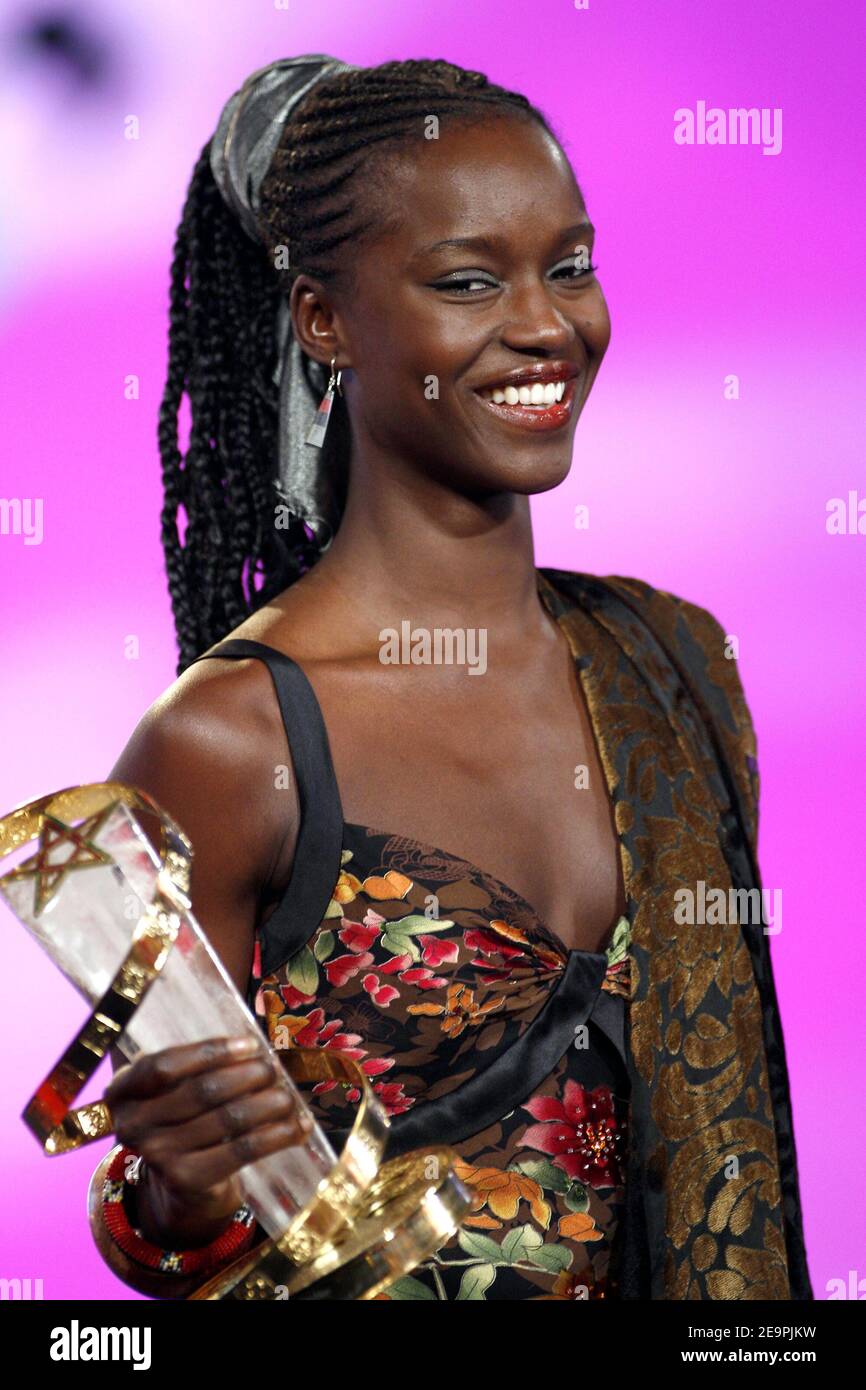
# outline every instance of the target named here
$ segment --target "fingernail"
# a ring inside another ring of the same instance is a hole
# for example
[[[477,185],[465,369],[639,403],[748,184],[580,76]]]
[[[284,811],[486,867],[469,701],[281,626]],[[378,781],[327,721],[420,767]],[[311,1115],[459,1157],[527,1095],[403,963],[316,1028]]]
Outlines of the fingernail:
[[[229,1043],[229,1049],[232,1054],[238,1056],[249,1056],[255,1053],[259,1048],[259,1044],[257,1040],[251,1037],[232,1038]]]

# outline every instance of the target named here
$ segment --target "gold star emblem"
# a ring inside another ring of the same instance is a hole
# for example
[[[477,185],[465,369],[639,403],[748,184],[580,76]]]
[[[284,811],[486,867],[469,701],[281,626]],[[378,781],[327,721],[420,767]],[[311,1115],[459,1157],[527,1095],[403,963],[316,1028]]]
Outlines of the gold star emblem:
[[[108,815],[119,803],[115,801],[73,827],[47,812],[43,812],[40,820],[39,847],[36,853],[3,876],[0,882],[31,877],[35,878],[34,905],[34,916],[39,916],[59,890],[69,871],[113,864],[113,857],[93,842],[93,837],[97,834]],[[61,859],[56,856],[63,847],[71,847],[71,852]]]

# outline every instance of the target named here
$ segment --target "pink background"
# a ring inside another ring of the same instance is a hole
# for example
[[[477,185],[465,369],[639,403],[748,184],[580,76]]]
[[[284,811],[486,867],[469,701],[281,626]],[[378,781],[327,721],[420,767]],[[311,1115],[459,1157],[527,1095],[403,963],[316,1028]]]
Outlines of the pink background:
[[[783,0],[732,0],[720,7],[687,0],[595,0],[582,12],[569,0],[440,0],[429,8],[391,0],[276,7],[220,0],[112,6],[79,4],[78,22],[102,41],[103,76],[88,89],[13,46],[30,8],[7,6],[0,36],[2,378],[8,389],[0,496],[44,499],[43,543],[0,534],[3,606],[0,812],[62,785],[103,779],[145,708],[175,677],[173,634],[157,529],[161,490],[155,428],[165,364],[168,263],[187,180],[223,102],[250,70],[279,56],[323,50],[360,65],[401,57],[447,57],[527,93],[563,133],[598,232],[597,259],[613,319],[613,342],[578,431],[573,473],[560,489],[535,501],[538,564],[640,577],[709,608],[740,642],[740,670],[758,731],[762,791],[760,855],[765,887],[783,889],[784,927],[771,944],[788,1050],[808,1251],[816,1297],[824,1298],[828,1279],[866,1274],[861,1156],[865,1146],[862,1072],[864,688],[863,600],[866,536],[826,533],[827,500],[866,488],[863,466],[864,191],[862,59],[866,12],[857,0],[824,5]],[[0,1106],[3,1117],[0,1276],[42,1278],[45,1298],[135,1298],[104,1269],[84,1220],[86,1181],[107,1145],[48,1163],[17,1115],[82,1019],[82,1003],[5,910]],[[677,146],[673,111],[698,103],[783,109],[783,150],[769,157],[757,146]],[[573,529],[576,504],[589,504],[590,530]],[[124,377],[140,376],[140,400],[124,399]],[[127,115],[140,117],[140,140],[123,138]],[[740,377],[740,399],[724,399],[724,378]],[[141,642],[137,661],[123,656],[128,634]]]

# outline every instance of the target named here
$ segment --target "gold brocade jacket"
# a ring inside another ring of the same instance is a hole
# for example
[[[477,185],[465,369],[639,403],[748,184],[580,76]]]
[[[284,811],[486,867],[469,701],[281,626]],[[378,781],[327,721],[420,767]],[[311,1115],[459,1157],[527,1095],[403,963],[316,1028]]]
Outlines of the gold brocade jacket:
[[[735,660],[727,657],[725,631],[707,611],[639,581],[545,570],[553,610],[569,637],[581,673],[614,802],[629,901],[631,988],[627,1027],[632,1088],[621,1296],[666,1299],[812,1299],[802,1227],[788,1076],[765,923],[754,909],[761,884],[756,859],[758,786],[755,737]],[[684,920],[689,897],[697,903],[722,900],[736,911],[704,912],[705,922]]]

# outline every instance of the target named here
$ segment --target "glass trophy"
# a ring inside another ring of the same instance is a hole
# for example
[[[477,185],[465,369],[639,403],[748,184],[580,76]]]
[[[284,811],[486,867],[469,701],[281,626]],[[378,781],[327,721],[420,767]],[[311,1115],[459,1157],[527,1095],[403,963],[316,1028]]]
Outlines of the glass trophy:
[[[93,1010],[78,1034],[27,1105],[22,1117],[50,1155],[70,1151],[113,1132],[109,1108],[101,1101],[74,1109],[73,1103],[112,1046],[129,1059],[170,1046],[224,1036],[251,1036],[265,1055],[280,1057],[284,1083],[310,1128],[301,1142],[244,1166],[239,1175],[245,1201],[270,1239],[198,1297],[267,1298],[276,1286],[299,1296],[368,1298],[435,1251],[459,1225],[472,1197],[453,1172],[454,1153],[444,1145],[382,1163],[390,1120],[358,1064],[334,1050],[291,1047],[275,1053],[193,917],[188,896],[192,848],[180,828],[144,792],[118,783],[100,783],[67,789],[22,806],[0,820],[0,891],[11,909]],[[339,1156],[332,1148],[295,1082],[326,1079],[350,1082],[362,1092],[353,1127]],[[161,841],[158,852],[136,818],[136,809],[157,818]],[[11,855],[32,840],[36,851],[8,866]]]

